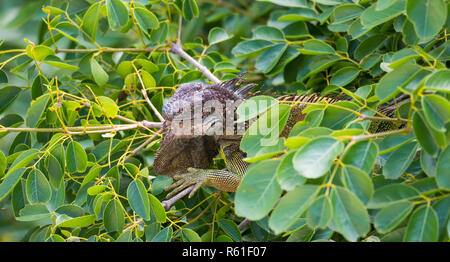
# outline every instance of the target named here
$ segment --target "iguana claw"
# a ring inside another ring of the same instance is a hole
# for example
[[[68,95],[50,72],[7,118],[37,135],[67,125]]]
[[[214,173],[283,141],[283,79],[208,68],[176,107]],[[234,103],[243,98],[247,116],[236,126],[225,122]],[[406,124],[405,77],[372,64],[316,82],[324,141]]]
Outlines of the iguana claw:
[[[188,197],[191,198],[194,194],[200,187],[206,183],[207,179],[207,175],[205,170],[193,168],[187,168],[187,173],[180,174],[173,177],[173,178],[178,181],[164,189],[166,191],[173,189],[165,198],[168,199],[175,195],[175,194],[192,185],[196,185],[195,186],[190,193]]]

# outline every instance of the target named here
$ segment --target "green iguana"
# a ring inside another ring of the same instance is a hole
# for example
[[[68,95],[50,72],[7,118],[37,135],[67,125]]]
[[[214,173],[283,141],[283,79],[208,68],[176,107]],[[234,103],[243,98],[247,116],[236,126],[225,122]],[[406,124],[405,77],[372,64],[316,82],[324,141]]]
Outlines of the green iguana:
[[[235,118],[235,109],[248,95],[249,90],[256,85],[251,84],[241,87],[243,81],[241,75],[236,78],[219,84],[207,85],[200,83],[194,83],[182,84],[163,108],[164,123],[163,128],[166,132],[161,146],[156,155],[154,163],[155,174],[169,176],[178,181],[166,188],[166,190],[175,189],[167,195],[167,199],[192,185],[196,185],[189,194],[189,198],[203,185],[214,187],[221,191],[236,192],[249,164],[243,160],[247,154],[240,149],[240,142],[243,134],[221,134],[217,135],[212,131],[223,131],[223,125],[215,125],[226,120],[234,122]],[[320,97],[314,94],[307,96],[283,96],[278,98],[279,101],[289,101],[295,104],[292,108],[285,127],[281,133],[281,136],[287,137],[294,124],[304,119],[305,115],[301,111],[308,106],[304,104],[294,102],[303,102],[316,103],[322,101],[329,103],[340,102],[340,98]],[[213,158],[219,153],[224,160],[227,170],[209,169]],[[215,112],[201,111],[197,111],[200,120],[196,122],[192,117],[196,110],[200,109],[209,101],[215,101]],[[184,120],[188,125],[181,128],[177,126]],[[393,110],[383,109],[385,114]],[[235,102],[231,107],[229,101]]]

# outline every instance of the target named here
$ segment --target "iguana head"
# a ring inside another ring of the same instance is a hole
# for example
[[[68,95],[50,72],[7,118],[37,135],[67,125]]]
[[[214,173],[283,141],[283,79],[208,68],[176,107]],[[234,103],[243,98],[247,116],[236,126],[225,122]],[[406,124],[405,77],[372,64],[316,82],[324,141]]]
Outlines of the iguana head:
[[[248,92],[256,84],[250,84],[243,86],[243,73],[236,78],[217,84],[207,85],[200,83],[188,83],[180,85],[167,104],[164,105],[162,113],[165,120],[163,127],[166,132],[160,148],[156,156],[154,163],[154,167],[156,174],[161,174],[171,176],[186,171],[187,167],[202,168],[209,168],[212,158],[217,155],[218,151],[217,138],[223,136],[232,136],[236,134],[235,119],[235,111],[237,107],[246,97]]]

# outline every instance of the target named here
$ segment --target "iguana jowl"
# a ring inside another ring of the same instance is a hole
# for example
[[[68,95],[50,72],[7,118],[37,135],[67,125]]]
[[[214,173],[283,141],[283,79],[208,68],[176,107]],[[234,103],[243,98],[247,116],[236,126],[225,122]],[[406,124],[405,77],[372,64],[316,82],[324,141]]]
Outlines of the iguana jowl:
[[[189,186],[196,185],[188,196],[190,197],[203,185],[214,187],[222,191],[235,192],[246,172],[248,163],[243,160],[247,155],[240,148],[241,135],[233,134],[208,134],[212,126],[217,122],[235,121],[235,108],[246,97],[248,92],[254,85],[252,84],[241,87],[243,82],[242,75],[237,78],[219,84],[207,85],[196,83],[182,84],[163,108],[163,115],[166,120],[163,126],[166,131],[162,144],[157,153],[154,163],[155,173],[172,177],[178,181],[166,188],[166,190],[176,189],[167,195],[167,199]],[[304,119],[305,115],[301,112],[306,106],[303,102],[314,103],[324,101],[330,104],[341,100],[336,98],[320,97],[313,95],[309,96],[283,96],[278,98],[279,101],[299,102],[291,110],[289,117],[281,135],[287,137],[294,124]],[[218,105],[220,113],[214,115],[210,112],[201,112],[200,123],[193,123],[192,114],[197,106],[203,107],[210,100],[216,101],[216,111]],[[225,162],[226,170],[209,169],[213,158],[219,153]],[[185,134],[180,134],[175,123],[177,118],[192,123]],[[228,101],[236,102],[230,108]],[[198,128],[202,131],[195,133],[194,128]],[[195,101],[196,95],[201,100]],[[390,110],[384,109],[385,113]],[[219,129],[224,127],[219,125]]]

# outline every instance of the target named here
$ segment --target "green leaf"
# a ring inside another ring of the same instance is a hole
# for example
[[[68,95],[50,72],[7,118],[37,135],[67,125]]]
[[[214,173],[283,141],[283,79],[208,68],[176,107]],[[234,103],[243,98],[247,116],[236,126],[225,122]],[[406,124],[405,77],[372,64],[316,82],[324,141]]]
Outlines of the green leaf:
[[[362,202],[350,191],[343,187],[335,186],[331,192],[331,199],[333,210],[333,221],[335,230],[343,235],[348,241],[355,241],[369,232],[370,228],[370,222],[368,213]]]
[[[50,185],[47,179],[43,173],[38,169],[33,169],[29,174],[26,181],[26,195],[28,200],[31,204],[42,203],[47,203],[50,199],[52,194]]]
[[[333,85],[341,86],[345,86],[353,81],[359,75],[359,71],[357,68],[353,67],[346,67],[339,69],[336,73],[335,72],[330,80],[330,84]]]
[[[75,66],[65,63],[57,61],[46,60],[42,62],[44,63],[58,68],[69,70],[71,70],[75,71],[79,69],[79,67]]]
[[[436,170],[437,158],[434,157],[429,154],[425,151],[422,151],[420,157],[420,163],[423,170],[428,177],[435,177],[436,175]]]
[[[295,153],[296,152],[290,152],[290,153],[284,156],[281,161],[276,171],[277,180],[283,190],[285,190],[289,191],[293,189],[298,185],[304,184],[306,182],[306,178],[302,176],[299,175],[294,168],[292,160]]]
[[[295,223],[297,219],[302,213],[306,211],[310,204],[314,201],[315,197],[318,193],[320,188],[316,185],[299,185],[294,189],[286,193],[275,208],[270,217],[269,221],[269,225],[272,230],[274,230],[275,234],[278,234],[287,230]]]
[[[376,157],[378,152],[378,147],[374,142],[370,141],[358,141],[350,146],[343,155],[341,160],[345,164],[354,166],[360,168],[368,174],[370,174],[373,168],[376,161]]]
[[[133,9],[133,14],[138,24],[143,31],[147,32],[147,30],[151,29],[155,29],[159,27],[159,22],[156,16],[150,11],[144,8],[138,7],[137,7]]]
[[[151,238],[151,242],[168,242],[171,240],[173,231],[172,227],[169,226],[165,228],[158,233],[157,234],[152,240]]]
[[[259,220],[268,214],[280,196],[282,191],[276,180],[276,176],[275,174],[279,161],[273,160],[261,161],[250,166],[247,171],[237,190],[235,198],[236,205],[235,210],[237,215],[246,217],[252,220]]]
[[[374,224],[378,232],[385,234],[393,230],[402,222],[403,222],[410,213],[413,210],[414,206],[411,202],[407,201],[403,201],[394,203],[383,208],[377,213],[374,220]]]
[[[208,41],[210,45],[213,45],[218,43],[223,42],[233,37],[230,35],[222,28],[218,27],[213,27],[209,32],[208,37]]]
[[[406,0],[397,0],[394,4],[382,10],[376,10],[378,4],[374,3],[361,14],[361,22],[364,27],[368,28],[372,28],[383,23],[388,21],[396,17],[405,11],[406,5]]]
[[[69,173],[73,173],[77,172],[81,173],[85,171],[87,167],[87,157],[86,153],[84,149],[79,143],[75,141],[70,141],[67,147],[66,154],[66,160],[67,168]]]
[[[103,110],[106,117],[111,118],[115,118],[119,111],[119,108],[115,102],[111,98],[104,96],[99,96],[98,99],[99,103]]]
[[[43,115],[47,107],[47,105],[50,99],[50,94],[47,93],[39,97],[36,101],[32,102],[30,107],[29,107],[26,115],[25,122],[28,127],[34,127],[36,126]]]
[[[277,5],[288,7],[308,7],[306,0],[257,0],[260,1],[269,2],[273,3]]]
[[[412,142],[414,143],[409,143],[402,146],[396,150],[390,155],[385,164],[383,168],[383,175],[387,178],[391,179],[395,179],[401,176],[407,169],[412,162],[416,153],[419,144]]]
[[[128,231],[126,231],[120,234],[115,241],[116,242],[132,242],[132,231],[130,230]]]
[[[439,232],[438,219],[437,214],[431,206],[426,205],[418,208],[414,211],[409,220],[407,228],[404,237],[403,241],[414,242],[432,242],[438,240],[438,230]]]
[[[378,0],[377,3],[376,9],[377,11],[382,10],[390,6],[395,3],[395,0],[394,1],[392,0]]]
[[[127,24],[128,22],[128,11],[125,5],[126,4],[123,4],[121,0],[107,0],[106,3],[107,11],[107,15],[110,28],[114,31]]]
[[[149,220],[150,218],[150,202],[144,185],[142,181],[138,180],[133,180],[128,186],[127,191],[127,195],[128,201],[132,209],[140,216],[145,220]]]
[[[201,239],[201,238],[198,234],[198,233],[193,230],[187,228],[183,228],[181,231],[181,235],[183,243],[184,242],[202,242]]]
[[[27,205],[22,209],[20,211],[20,216],[15,218],[19,221],[35,221],[52,218],[51,217],[50,213],[45,204],[42,203]]]
[[[256,61],[255,67],[260,71],[261,71],[266,74],[270,72],[273,69],[280,59],[287,47],[287,44],[283,43],[279,43],[272,46],[268,48],[261,52]]]
[[[422,97],[422,104],[424,111],[425,118],[432,128],[440,132],[446,132],[446,126],[445,128],[446,123],[450,122],[450,102],[446,99],[441,96],[437,95],[426,95]]]
[[[8,79],[7,75],[4,71],[0,70],[0,84],[4,83],[8,83]]]
[[[195,0],[184,0],[183,3],[182,9],[183,13],[183,17],[188,21],[190,21],[192,18],[200,16],[199,15],[199,9],[197,5]]]
[[[322,176],[326,174],[330,168],[334,160],[338,155],[342,153],[344,147],[343,143],[331,137],[319,137],[315,138],[302,147],[296,152],[293,158],[293,162],[295,170],[301,175],[307,178],[317,178]]]
[[[399,87],[402,88],[412,81],[415,75],[421,71],[423,67],[413,64],[407,64],[403,66],[398,68],[397,68],[391,72],[385,75],[379,82],[375,90],[375,94],[379,99],[381,103],[385,102],[392,98],[400,92]]]
[[[276,27],[268,26],[262,25],[264,26],[259,26],[255,29],[253,30],[253,34],[252,39],[257,39],[270,41],[279,40],[284,40],[284,35],[282,31]]]
[[[95,185],[90,187],[89,187],[87,191],[88,195],[93,196],[97,195],[103,192],[104,192],[107,187],[108,186],[102,185]]]
[[[60,163],[59,163],[58,159],[51,154],[49,154],[46,159],[46,168],[49,179],[50,184],[54,187],[52,188],[58,189],[61,184],[62,179],[63,181],[64,175],[63,170]]]
[[[4,151],[0,151],[0,178],[4,176],[7,164],[7,161],[5,156],[3,152]]]
[[[408,0],[407,2],[406,11],[409,22],[410,20],[413,24],[417,34],[421,39],[422,43],[426,42],[432,39],[439,32],[446,21],[447,13],[447,4],[442,0]]]
[[[439,91],[450,92],[450,70],[446,69],[447,70],[442,70],[435,72],[431,75],[428,78],[425,83],[425,88]]]
[[[156,218],[156,222],[161,223],[167,222],[166,221],[166,212],[160,201],[154,196],[150,194],[148,194],[151,208],[151,212]]]
[[[283,13],[282,14],[278,19],[278,21],[303,21],[318,20],[318,17],[316,13],[312,9],[306,8],[294,8],[296,9],[291,9]]]
[[[354,19],[355,18],[359,17],[364,10],[360,5],[354,4],[341,4],[335,8],[334,11],[334,15],[335,19],[334,23],[343,23]]]
[[[0,113],[4,111],[17,97],[21,91],[21,89],[17,87],[13,86],[7,86],[0,89]]]
[[[92,38],[92,42],[94,42],[96,37],[97,29],[100,16],[101,9],[100,6],[100,2],[99,2],[92,4],[86,12],[83,18],[82,23],[82,29]]]
[[[91,59],[90,66],[92,73],[94,79],[96,83],[100,86],[104,86],[108,81],[109,77],[108,75],[96,60],[95,60],[93,56]]]
[[[45,59],[46,57],[51,55],[55,55],[55,51],[49,47],[48,46],[40,45],[34,47],[30,44],[31,45],[28,45],[26,50],[29,57],[37,61],[41,61]]]
[[[331,221],[333,217],[333,208],[331,204],[331,201],[329,197],[325,195],[321,195],[313,202],[309,208],[307,213],[307,217],[308,225],[315,227],[325,228]]]
[[[441,153],[437,162],[436,167],[436,177],[437,183],[440,189],[441,188],[450,189],[450,146],[447,146]]]
[[[9,174],[3,181],[0,185],[0,201],[4,199],[13,189],[20,180],[26,170],[25,168],[18,168]]]
[[[242,122],[247,121],[265,112],[266,111],[278,102],[273,98],[269,96],[255,96],[245,100],[240,104],[236,110],[237,116],[238,114],[238,119],[235,121],[239,123]]]
[[[434,156],[438,153],[439,149],[439,145],[437,143],[433,138],[433,131],[425,121],[421,112],[414,112],[412,119],[412,126],[417,140],[422,147],[424,151],[425,151],[429,154]]]
[[[335,54],[335,51],[331,46],[326,43],[322,41],[313,39],[314,40],[308,40],[304,42],[303,47],[302,49],[298,49],[299,52],[303,54],[310,55],[334,54]]]
[[[361,60],[368,55],[372,54],[372,53],[380,47],[386,39],[385,35],[378,34],[369,37],[363,41],[362,41],[360,45],[355,49],[354,56],[356,60]]]
[[[265,40],[258,39],[255,39],[251,40],[243,41],[237,44],[231,51],[233,55],[238,57],[243,56],[245,56],[257,53],[272,45],[272,42]]]
[[[318,56],[315,56],[311,58],[306,61],[305,65],[301,65],[301,69],[298,72],[296,78],[297,81],[302,81],[308,77],[313,75],[326,69],[334,64],[338,61],[340,60],[340,58],[336,56],[332,55],[322,55]]]
[[[122,232],[125,222],[124,213],[119,202],[119,200],[115,199],[113,199],[109,201],[104,210],[103,215],[104,226],[108,233],[109,232]]]
[[[40,152],[39,150],[35,149],[30,149],[20,153],[20,154],[14,161],[10,166],[8,171],[5,177],[9,176],[12,172],[19,168],[25,167],[27,165],[34,159],[36,158],[36,157]]]
[[[141,77],[144,84],[145,88],[151,88],[156,86],[156,84],[155,80],[151,74],[146,71],[140,70]]]
[[[267,158],[277,154],[284,150],[284,139],[278,139],[287,121],[290,111],[290,106],[281,104],[275,104],[247,129],[241,141],[241,149],[247,153],[247,161],[253,161],[261,160],[261,158]]]
[[[392,204],[398,202],[415,198],[419,196],[419,191],[412,187],[407,185],[401,184],[390,184],[376,189],[372,198],[368,204],[368,208],[382,208]]]
[[[220,219],[218,222],[219,225],[225,233],[229,236],[236,242],[240,242],[242,241],[242,237],[239,229],[235,222],[231,221],[233,220],[225,219]]]
[[[86,216],[75,217],[77,218],[71,218],[64,221],[56,225],[59,227],[87,227],[94,223],[96,219],[96,215],[84,215]]]
[[[341,180],[345,188],[346,188],[353,192],[364,204],[368,203],[372,196],[374,191],[374,187],[372,181],[366,173],[357,167],[344,165],[341,169]]]

